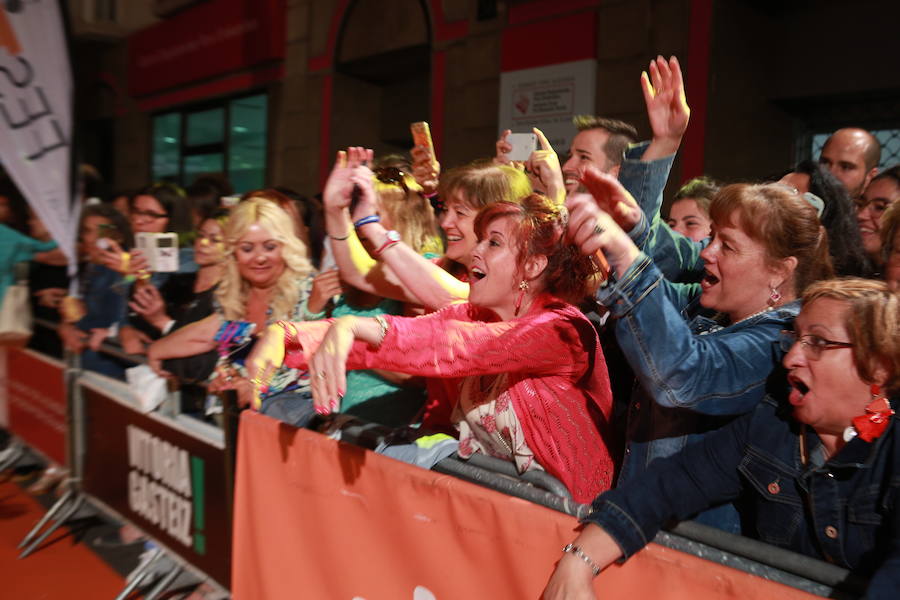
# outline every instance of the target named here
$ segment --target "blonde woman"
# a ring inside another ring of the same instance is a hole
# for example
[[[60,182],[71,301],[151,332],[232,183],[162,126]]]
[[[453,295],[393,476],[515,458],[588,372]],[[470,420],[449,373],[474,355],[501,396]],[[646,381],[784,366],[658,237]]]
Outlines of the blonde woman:
[[[443,256],[433,262],[424,257],[425,253],[402,237],[398,241],[391,228],[397,223],[384,222],[385,216],[379,213],[378,200],[375,193],[370,193],[373,173],[363,166],[372,160],[372,151],[355,146],[346,153],[340,152],[323,193],[327,230],[332,250],[344,281],[367,292],[421,306],[430,311],[467,299],[469,294],[468,273],[472,252],[477,242],[474,230],[474,220],[479,208],[500,200],[514,201],[532,192],[526,176],[514,168],[489,164],[464,166],[450,171],[441,177],[440,194],[446,206],[440,225],[446,236],[447,246]],[[355,206],[351,206],[351,192],[356,184],[362,190],[361,199]],[[368,240],[373,250],[371,255],[365,251],[360,241],[361,236]]]
[[[246,332],[263,332],[268,324],[287,319],[301,320],[307,311],[318,312],[323,307],[307,306],[313,271],[305,246],[295,234],[291,219],[276,203],[258,195],[234,207],[225,231],[226,254],[223,276],[215,295],[215,312],[208,317],[178,330],[151,344],[148,354],[151,364],[157,367],[162,359],[191,356],[217,349],[221,357],[210,386],[211,391],[237,389],[242,404],[249,403],[253,386],[246,379],[242,364],[241,352],[232,348]],[[302,420],[308,400],[309,383],[305,373],[290,369],[280,369],[270,382],[268,398],[272,400],[263,409],[271,407],[275,412],[296,405],[303,414],[272,415],[290,421]]]

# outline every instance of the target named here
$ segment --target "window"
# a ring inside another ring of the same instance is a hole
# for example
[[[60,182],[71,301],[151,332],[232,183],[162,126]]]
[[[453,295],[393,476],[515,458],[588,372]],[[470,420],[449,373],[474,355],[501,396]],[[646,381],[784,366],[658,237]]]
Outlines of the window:
[[[199,175],[211,173],[225,173],[238,193],[263,187],[265,182],[267,137],[267,95],[259,94],[231,99],[198,107],[159,114],[153,117],[152,166],[152,177],[154,181],[166,180],[185,185],[191,184]]]

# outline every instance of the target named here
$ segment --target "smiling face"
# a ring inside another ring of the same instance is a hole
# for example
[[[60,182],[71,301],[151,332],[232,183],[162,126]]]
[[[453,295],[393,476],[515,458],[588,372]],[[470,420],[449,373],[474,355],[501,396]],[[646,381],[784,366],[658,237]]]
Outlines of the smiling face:
[[[523,279],[518,263],[518,243],[515,236],[516,224],[510,216],[495,218],[484,227],[484,236],[473,249],[470,270],[470,287],[469,302],[477,306],[493,310],[505,321],[514,316],[516,298],[519,292],[518,284]]]
[[[713,223],[711,243],[700,253],[705,265],[706,275],[701,282],[702,294],[700,300],[702,306],[725,313],[735,322],[765,309],[768,305],[773,285],[780,285],[786,278],[767,265],[765,246],[749,237],[741,228]],[[736,214],[730,221],[736,221]]]
[[[667,222],[673,230],[695,241],[701,241],[710,235],[711,221],[708,215],[700,209],[695,198],[682,198],[671,205]]]
[[[457,191],[452,196],[441,219],[440,225],[445,233],[447,241],[446,257],[469,267],[471,262],[471,255],[477,241],[477,237],[474,231],[474,222],[478,211]]]
[[[567,159],[562,167],[567,194],[583,191],[579,179],[579,171],[589,164],[593,164],[602,172],[607,172],[618,176],[618,165],[610,165],[605,152],[606,144],[610,136],[609,132],[603,129],[597,128],[580,131],[572,141]]]
[[[224,259],[225,253],[224,234],[219,222],[214,219],[206,219],[200,225],[198,231],[198,235],[194,243],[194,258],[198,266],[202,267],[220,263]]]
[[[163,233],[167,231],[169,219],[167,214],[161,203],[155,197],[148,195],[139,195],[134,199],[132,208],[129,215],[133,232],[136,233]]]
[[[857,218],[864,249],[868,255],[880,263],[881,237],[881,219],[889,206],[900,199],[900,187],[892,178],[887,177],[874,181],[868,186],[860,199],[857,210]]]
[[[238,240],[235,246],[234,252],[240,276],[254,287],[265,288],[274,286],[286,267],[282,254],[282,243],[275,239],[269,230],[258,224],[252,224]]]
[[[792,387],[789,397],[795,419],[811,426],[819,433],[838,435],[851,423],[852,418],[864,414],[865,408],[871,400],[869,389],[870,385],[860,378],[850,347],[834,347],[822,350],[818,359],[812,359],[808,348],[798,341],[783,359],[783,364],[789,371],[788,379]],[[845,302],[829,298],[819,298],[804,306],[794,325],[797,337],[812,335],[834,342],[849,342],[850,338],[845,324],[847,307]]]

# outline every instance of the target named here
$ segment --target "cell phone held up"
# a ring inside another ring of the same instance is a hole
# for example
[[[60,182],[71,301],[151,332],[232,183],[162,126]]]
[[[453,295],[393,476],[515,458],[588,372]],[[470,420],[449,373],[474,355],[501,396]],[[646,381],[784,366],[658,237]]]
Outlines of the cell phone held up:
[[[143,232],[135,234],[135,247],[143,253],[147,260],[150,270],[154,272],[177,272],[179,267],[178,238],[177,233],[149,233]]]
[[[512,146],[511,152],[507,153],[507,157],[512,161],[519,161],[523,162],[528,160],[531,155],[537,148],[537,136],[533,133],[510,133],[505,140]]]
[[[421,146],[428,149],[432,157],[432,161],[436,161],[435,152],[428,122],[422,121],[420,122],[414,122],[410,124],[410,129],[415,147],[416,146]]]

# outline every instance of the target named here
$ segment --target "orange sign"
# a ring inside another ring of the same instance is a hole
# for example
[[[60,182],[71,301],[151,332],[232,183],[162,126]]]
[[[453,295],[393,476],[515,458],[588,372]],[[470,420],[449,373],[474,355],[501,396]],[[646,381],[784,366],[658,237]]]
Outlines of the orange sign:
[[[10,54],[14,56],[19,55],[21,51],[21,47],[7,16],[5,9],[0,6],[0,47],[7,49]]]
[[[231,594],[236,600],[314,598],[353,600],[442,600],[480,598],[520,600],[539,598],[565,543],[572,540],[577,522],[573,517],[448,476],[422,469],[304,430],[298,430],[248,410],[241,417],[235,496]],[[770,599],[813,598],[809,594],[659,545],[652,545],[622,566],[609,567],[595,581],[602,598],[656,598],[701,600],[713,598]]]

